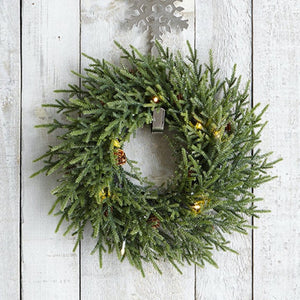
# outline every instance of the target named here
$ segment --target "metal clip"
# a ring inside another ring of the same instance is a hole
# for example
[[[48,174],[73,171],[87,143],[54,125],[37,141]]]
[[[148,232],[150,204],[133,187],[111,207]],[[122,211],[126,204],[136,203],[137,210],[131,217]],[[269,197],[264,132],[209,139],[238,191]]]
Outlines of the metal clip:
[[[159,132],[163,132],[164,128],[165,116],[165,110],[163,108],[159,108],[159,110],[155,109],[153,112],[152,132],[152,133]]]

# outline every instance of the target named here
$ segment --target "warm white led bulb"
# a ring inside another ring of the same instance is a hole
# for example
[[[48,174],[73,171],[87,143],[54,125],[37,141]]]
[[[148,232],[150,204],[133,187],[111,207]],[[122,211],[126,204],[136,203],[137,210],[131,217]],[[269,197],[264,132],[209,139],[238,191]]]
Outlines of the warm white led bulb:
[[[152,99],[154,103],[158,103],[159,102],[159,98],[156,96]]]
[[[120,250],[122,257],[125,253],[125,250],[126,240],[124,240],[122,245],[121,252]]]

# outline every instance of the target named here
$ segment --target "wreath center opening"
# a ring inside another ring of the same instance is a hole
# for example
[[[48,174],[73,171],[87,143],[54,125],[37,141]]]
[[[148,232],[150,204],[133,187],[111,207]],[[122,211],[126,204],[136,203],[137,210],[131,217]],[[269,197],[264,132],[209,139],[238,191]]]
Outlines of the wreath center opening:
[[[168,181],[173,175],[176,168],[175,159],[167,138],[171,134],[166,130],[162,133],[151,133],[150,125],[143,128],[139,128],[136,132],[135,137],[133,134],[129,142],[124,143],[124,150],[128,158],[137,162],[136,166],[140,168],[143,177],[145,177],[157,186],[160,186]],[[124,168],[129,171],[130,167],[126,164]]]

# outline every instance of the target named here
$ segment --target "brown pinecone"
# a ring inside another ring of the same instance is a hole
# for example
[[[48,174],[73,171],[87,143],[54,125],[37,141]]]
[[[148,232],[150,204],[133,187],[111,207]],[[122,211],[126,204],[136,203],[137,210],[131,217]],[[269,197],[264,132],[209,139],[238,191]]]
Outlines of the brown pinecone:
[[[177,97],[178,100],[183,100],[183,95],[182,94],[178,94]]]
[[[129,73],[134,75],[138,72],[137,71],[136,69],[129,69]]]
[[[151,227],[155,229],[160,227],[160,220],[154,215],[150,215],[149,219],[146,221],[149,223],[151,223]]]
[[[66,168],[67,172],[66,170],[65,174],[70,174],[70,170],[71,170],[75,167],[71,166],[67,166]]]
[[[127,161],[126,155],[124,151],[122,149],[118,149],[117,152],[113,153],[117,156],[117,165],[124,165]]]
[[[230,122],[226,125],[225,130],[227,133],[231,133],[232,127]]]
[[[104,216],[107,217],[108,217],[108,212],[107,208],[104,212]],[[111,214],[113,211],[113,207],[110,207]]]
[[[194,173],[195,174],[196,173],[192,170],[188,170],[188,177],[192,177]]]

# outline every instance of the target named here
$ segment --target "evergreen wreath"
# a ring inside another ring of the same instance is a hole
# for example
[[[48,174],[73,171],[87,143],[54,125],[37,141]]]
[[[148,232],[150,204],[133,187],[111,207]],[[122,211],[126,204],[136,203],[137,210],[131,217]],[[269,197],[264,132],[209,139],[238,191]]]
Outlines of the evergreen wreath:
[[[173,54],[156,42],[158,56],[143,55],[133,46],[129,51],[116,43],[123,53],[122,57],[128,66],[119,66],[87,56],[92,62],[84,75],[75,73],[82,81],[81,86],[69,84],[69,89],[57,91],[68,93],[68,100],[56,100],[56,104],[47,104],[42,106],[55,108],[64,117],[51,123],[36,126],[49,128],[49,133],[59,129],[58,144],[50,147],[48,151],[35,161],[44,160],[44,167],[32,176],[44,172],[49,175],[55,172],[60,174],[59,184],[51,193],[57,198],[49,214],[59,205],[57,214],[61,215],[56,231],[65,219],[69,224],[65,234],[71,231],[78,237],[74,250],[83,236],[84,228],[89,222],[94,230],[92,235],[97,241],[93,253],[98,250],[101,267],[103,251],[116,252],[121,262],[125,257],[144,274],[142,262],[151,262],[160,273],[158,258],[170,261],[180,273],[179,266],[186,262],[204,266],[205,261],[217,266],[212,257],[213,250],[232,250],[224,234],[236,231],[246,234],[246,229],[250,227],[249,217],[257,217],[261,212],[254,203],[260,200],[253,194],[253,189],[273,178],[265,172],[277,162],[268,162],[269,153],[264,154],[257,148],[262,130],[265,125],[260,119],[266,108],[256,115],[257,105],[251,109],[248,97],[249,83],[241,93],[240,88],[241,77],[236,78],[234,66],[232,76],[223,80],[218,78],[218,70],[214,66],[211,52],[209,65],[200,65],[196,51],[188,44],[190,55],[184,59],[180,53]],[[166,114],[165,120],[168,131],[172,132],[168,139],[178,166],[173,177],[164,185],[157,187],[143,177],[136,163],[128,158],[122,148],[136,130],[152,122],[154,111],[164,107]],[[130,167],[130,172],[122,167],[126,162]]]

